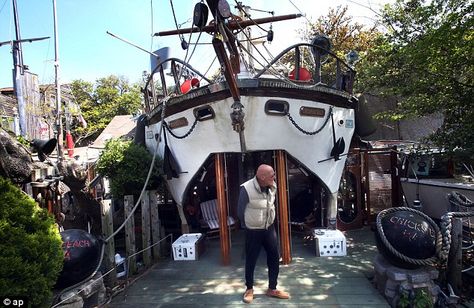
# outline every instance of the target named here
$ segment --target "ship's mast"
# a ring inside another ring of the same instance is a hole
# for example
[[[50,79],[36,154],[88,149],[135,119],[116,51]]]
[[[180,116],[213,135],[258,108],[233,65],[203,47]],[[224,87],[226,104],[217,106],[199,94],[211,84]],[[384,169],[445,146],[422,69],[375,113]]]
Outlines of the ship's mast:
[[[14,18],[16,39],[11,41],[0,42],[0,46],[8,44],[12,46],[13,62],[13,84],[15,95],[17,99],[19,120],[20,131],[20,135],[28,139],[28,134],[26,118],[26,105],[23,94],[25,92],[23,78],[24,80],[24,75],[25,67],[23,61],[23,57],[21,43],[24,42],[32,42],[47,39],[50,37],[45,37],[25,39],[21,39],[19,23],[17,4],[16,0],[12,0],[13,12]]]
[[[56,126],[57,134],[56,138],[58,142],[57,145],[58,161],[61,161],[63,157],[63,148],[62,127],[61,114],[62,116],[61,95],[61,86],[59,72],[59,51],[58,36],[56,6],[56,0],[53,0],[53,7],[54,29],[54,33],[55,55],[55,60],[54,64],[55,70],[56,105]]]
[[[24,73],[23,58],[21,44],[21,39],[18,16],[17,4],[16,0],[12,0],[13,8],[13,14],[15,26],[16,40],[12,42],[13,60],[14,64],[13,73],[14,88],[17,100],[18,106],[19,121],[20,131],[20,135],[27,138],[26,115],[26,108],[24,99],[23,94],[23,77]]]

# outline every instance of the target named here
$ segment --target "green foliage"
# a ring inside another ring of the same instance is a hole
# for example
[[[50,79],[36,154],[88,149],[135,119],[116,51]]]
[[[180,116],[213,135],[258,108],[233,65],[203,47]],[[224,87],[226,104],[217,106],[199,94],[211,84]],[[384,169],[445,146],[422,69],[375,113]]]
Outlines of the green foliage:
[[[95,84],[80,80],[73,81],[71,85],[71,89],[74,96],[81,109],[84,118],[88,125],[84,128],[79,126],[73,128],[72,132],[75,138],[77,144],[85,145],[93,141],[111,121],[115,116],[141,113],[142,105],[140,88],[138,84],[130,85],[124,77],[110,76],[98,79]]]
[[[367,51],[374,47],[377,40],[381,34],[375,27],[369,28],[362,24],[355,22],[352,16],[349,15],[347,6],[340,6],[336,8],[331,8],[326,16],[322,16],[315,21],[308,24],[307,29],[298,31],[302,40],[310,43],[314,36],[319,34],[327,36],[331,42],[331,51],[341,59],[345,59],[345,55],[353,50],[357,52],[362,60]],[[325,81],[335,79],[336,65],[336,61],[332,58],[328,57],[325,63],[322,67],[322,79]],[[302,55],[302,66],[307,67],[311,67],[313,55],[308,49],[301,50]],[[294,52],[290,52],[282,61],[283,63],[290,64],[294,63]]]
[[[20,135],[18,135],[17,137],[16,135],[16,140],[20,143],[28,148],[30,147],[30,142],[24,137]]]
[[[474,93],[472,56],[474,52],[472,40],[474,36],[474,5],[473,1],[457,0],[435,0],[431,1],[415,0],[397,0],[394,4],[386,6],[382,12],[382,21],[389,30],[378,42],[376,48],[369,50],[365,64],[359,72],[359,84],[362,91],[391,96],[399,97],[399,104],[397,109],[387,114],[386,117],[396,119],[429,115],[435,112],[441,112],[444,116],[444,122],[441,128],[430,138],[433,143],[450,151],[461,149],[470,153],[471,159],[474,155],[474,120],[474,109],[472,105]]]
[[[52,289],[62,268],[63,261],[62,242],[58,229],[53,219],[45,210],[40,208],[35,202],[7,180],[0,177],[0,297],[11,296],[21,296],[27,298],[33,307],[47,307],[51,304]]]
[[[419,288],[409,291],[410,290],[401,289],[400,294],[399,301],[398,299],[397,307],[402,308],[406,308],[410,307],[417,308],[428,308],[434,306],[432,298],[426,288]]]
[[[126,141],[119,139],[111,139],[106,144],[105,149],[99,158],[97,165],[97,170],[100,174],[109,178],[111,187],[111,191],[114,197],[120,197],[129,194],[139,194],[145,182],[152,159],[152,155],[143,147],[135,144],[131,141]],[[161,171],[161,162],[156,158],[152,174],[147,189],[156,189],[161,183],[160,179]]]

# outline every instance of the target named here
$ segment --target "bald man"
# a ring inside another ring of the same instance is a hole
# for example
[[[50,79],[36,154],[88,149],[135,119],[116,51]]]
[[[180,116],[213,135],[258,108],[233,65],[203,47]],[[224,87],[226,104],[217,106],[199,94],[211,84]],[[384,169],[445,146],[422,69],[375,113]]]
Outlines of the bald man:
[[[275,173],[272,167],[263,163],[257,168],[256,176],[241,185],[238,204],[238,215],[241,222],[241,226],[245,229],[245,247],[246,251],[245,272],[246,290],[243,297],[244,303],[252,303],[254,296],[253,288],[254,280],[254,271],[261,247],[265,249],[267,256],[268,278],[269,280],[268,289],[265,295],[282,299],[289,299],[289,294],[276,288],[279,271],[279,257],[277,237],[274,222],[276,213],[274,204],[276,192]]]

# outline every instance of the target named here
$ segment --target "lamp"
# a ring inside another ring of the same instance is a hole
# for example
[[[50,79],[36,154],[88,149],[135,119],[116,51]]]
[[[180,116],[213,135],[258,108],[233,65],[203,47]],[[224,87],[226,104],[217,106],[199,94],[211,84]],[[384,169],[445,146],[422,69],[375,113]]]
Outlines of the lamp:
[[[38,152],[38,157],[42,163],[45,159],[46,161],[47,156],[53,152],[57,144],[57,139],[53,138],[48,140],[37,139],[33,139],[30,143],[34,151]]]

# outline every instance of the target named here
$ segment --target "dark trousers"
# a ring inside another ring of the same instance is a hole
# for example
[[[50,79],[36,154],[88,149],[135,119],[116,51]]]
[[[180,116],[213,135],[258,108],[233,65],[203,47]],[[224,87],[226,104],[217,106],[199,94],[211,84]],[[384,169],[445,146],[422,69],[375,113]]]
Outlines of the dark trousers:
[[[269,289],[276,289],[279,270],[279,256],[277,238],[274,225],[272,225],[266,230],[258,230],[246,229],[246,235],[245,233],[246,240],[245,247],[246,251],[245,270],[245,277],[247,289],[253,288],[254,278],[254,271],[261,247],[265,249],[267,257],[267,261],[269,284]]]

